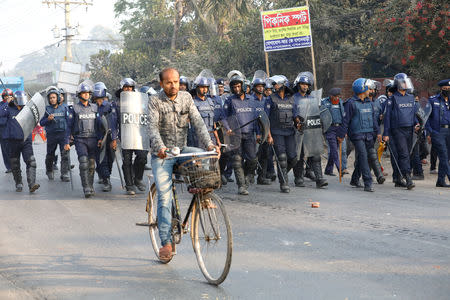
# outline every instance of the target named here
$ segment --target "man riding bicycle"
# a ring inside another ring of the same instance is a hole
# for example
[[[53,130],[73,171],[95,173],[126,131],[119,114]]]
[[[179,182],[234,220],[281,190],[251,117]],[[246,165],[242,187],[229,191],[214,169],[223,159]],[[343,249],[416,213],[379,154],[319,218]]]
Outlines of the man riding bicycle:
[[[219,154],[220,148],[214,145],[202,118],[195,105],[191,96],[188,92],[179,91],[179,74],[177,70],[173,68],[166,68],[160,72],[159,77],[162,90],[156,95],[151,96],[149,100],[149,132],[152,156],[151,161],[153,175],[155,180],[158,199],[158,204],[157,211],[158,219],[157,224],[162,246],[159,251],[161,261],[170,260],[172,256],[171,226],[172,214],[171,216],[172,194],[171,190],[173,167],[184,160],[181,158],[174,158],[164,161],[167,155],[167,149],[177,147],[181,149],[181,153],[192,152],[200,152],[204,150],[192,147],[186,147],[189,122],[194,129],[200,144],[207,145],[207,151],[215,149]]]

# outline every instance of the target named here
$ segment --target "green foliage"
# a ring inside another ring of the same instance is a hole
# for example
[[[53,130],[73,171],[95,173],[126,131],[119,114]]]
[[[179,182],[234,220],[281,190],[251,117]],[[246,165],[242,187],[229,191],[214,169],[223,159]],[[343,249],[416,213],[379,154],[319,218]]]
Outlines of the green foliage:
[[[270,1],[260,0],[247,1],[241,0],[118,0],[115,4],[116,15],[121,18],[121,31],[125,39],[123,50],[118,53],[99,53],[91,59],[94,80],[111,81],[115,87],[122,77],[129,76],[142,83],[155,79],[162,68],[169,66],[178,68],[181,74],[193,78],[204,68],[211,69],[217,77],[223,77],[232,69],[239,69],[250,78],[257,69],[265,69],[260,11],[306,5],[304,2],[289,0]],[[448,5],[438,0],[418,1],[423,4],[421,9],[410,1],[402,0],[309,0],[318,82],[319,87],[329,88],[333,81],[334,63],[345,61],[365,61],[366,77],[390,76],[401,70],[417,76],[433,80],[443,75],[448,65]],[[292,79],[301,71],[312,71],[310,49],[269,52],[271,74],[283,74]],[[426,14],[427,22],[422,21]]]

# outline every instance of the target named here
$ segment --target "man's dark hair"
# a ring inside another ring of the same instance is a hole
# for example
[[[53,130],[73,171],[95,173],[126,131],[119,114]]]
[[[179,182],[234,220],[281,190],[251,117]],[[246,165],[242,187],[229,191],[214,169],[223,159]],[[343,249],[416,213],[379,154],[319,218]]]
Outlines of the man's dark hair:
[[[179,73],[177,69],[169,67],[170,68],[166,68],[162,70],[159,74],[159,79],[161,83],[163,80],[163,78],[165,74],[166,73],[170,71],[177,71],[175,72]]]

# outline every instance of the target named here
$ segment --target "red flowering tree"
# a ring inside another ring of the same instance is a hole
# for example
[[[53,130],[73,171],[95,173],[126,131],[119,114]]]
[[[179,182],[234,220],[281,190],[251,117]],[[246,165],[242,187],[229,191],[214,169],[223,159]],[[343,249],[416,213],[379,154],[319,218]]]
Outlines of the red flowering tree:
[[[450,27],[449,20],[450,14],[448,1],[438,0],[424,0],[420,1],[390,0],[383,3],[381,8],[375,11],[374,15],[371,19],[370,26],[374,33],[371,38],[371,55],[375,55],[380,61],[384,61],[386,65],[413,75],[416,79],[422,83],[425,89],[435,85],[436,81],[449,76],[450,62],[450,46],[449,35]]]

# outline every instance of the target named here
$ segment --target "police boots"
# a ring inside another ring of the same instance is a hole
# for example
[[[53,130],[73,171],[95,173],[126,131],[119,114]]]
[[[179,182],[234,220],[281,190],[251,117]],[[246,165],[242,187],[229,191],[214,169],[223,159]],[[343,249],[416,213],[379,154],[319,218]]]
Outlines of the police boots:
[[[260,168],[258,171],[257,184],[260,185],[269,185],[271,184],[271,180],[268,178],[267,177],[267,171],[268,163],[267,159],[260,159],[259,164],[260,164]]]
[[[385,180],[385,179],[382,172],[380,163],[379,163],[377,155],[374,148],[370,148],[372,149],[369,149],[368,158],[370,168],[372,169],[377,180],[378,184],[383,184]]]
[[[244,170],[246,186],[247,186],[248,188],[249,184],[253,184],[254,182],[255,171],[257,167],[257,160],[256,158],[253,160],[246,160],[244,164]]]
[[[47,153],[45,161],[46,171],[46,175],[47,175],[49,180],[54,180],[54,175],[53,166],[55,158],[53,155],[48,155]]]
[[[70,152],[68,151],[63,151],[61,154],[61,175],[60,177],[63,182],[68,182],[70,181],[69,170],[70,166],[69,165],[69,158]]]
[[[313,164],[311,157],[310,159],[309,157],[306,161],[305,177],[310,179],[312,181],[316,181],[315,174],[313,170],[312,164]]]
[[[35,183],[36,179],[36,162],[34,156],[31,156],[28,162],[27,163],[27,167],[26,171],[27,175],[27,180],[29,188],[29,192],[32,193],[36,191],[40,186],[39,184]]]
[[[409,190],[413,189],[415,186],[415,184],[413,182],[410,174],[406,174],[405,177],[406,184],[406,188]]]
[[[278,176],[280,184],[280,191],[283,193],[289,193],[290,191],[288,180],[288,174],[287,169],[288,167],[287,158],[286,154],[283,153],[279,155],[278,160],[279,164],[278,169]]]
[[[294,177],[295,177],[294,182],[296,187],[305,187],[303,174],[304,170],[304,163],[302,160],[298,160],[296,164],[293,169]]]
[[[245,176],[244,171],[242,167],[242,159],[240,155],[239,154],[235,154],[232,158],[232,165],[234,172],[236,180],[237,186],[238,184],[238,194],[243,195],[248,195],[247,187],[245,183]]]
[[[103,186],[102,191],[105,192],[110,192],[112,188],[111,181],[110,183],[110,178],[108,177],[109,178],[104,178],[102,182],[103,184]]]
[[[20,158],[11,158],[10,160],[11,168],[13,176],[15,183],[16,188],[16,192],[22,192],[23,188],[22,178],[20,166]]]
[[[94,189],[93,184],[94,184],[95,166],[95,159],[89,159],[88,170],[88,183],[91,196],[92,195],[94,195]]]
[[[88,176],[89,170],[88,171],[89,165],[87,156],[81,156],[83,157],[79,157],[79,167],[81,183],[82,185],[85,198],[90,198],[88,197],[92,196],[89,185],[89,174]]]
[[[316,188],[320,188],[324,187],[328,185],[327,181],[324,179],[323,178],[322,170],[321,166],[321,162],[320,157],[313,157],[312,162],[312,168],[315,176],[316,182]]]
[[[134,184],[137,188],[139,191],[143,192],[146,190],[146,186],[144,182],[143,181],[143,176],[145,168],[146,160],[147,162],[146,156],[144,157],[140,156],[136,157],[133,167],[134,171]]]

